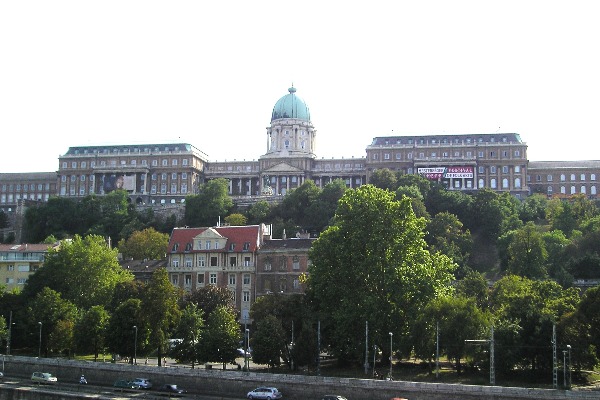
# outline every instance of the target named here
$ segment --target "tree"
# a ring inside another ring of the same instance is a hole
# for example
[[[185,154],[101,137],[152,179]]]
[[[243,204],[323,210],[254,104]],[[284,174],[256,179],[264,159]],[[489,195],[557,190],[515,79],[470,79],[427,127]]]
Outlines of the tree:
[[[75,336],[76,346],[79,352],[91,352],[94,356],[94,361],[97,361],[99,352],[104,351],[106,340],[107,329],[110,320],[110,316],[103,306],[97,305],[85,310],[75,325]]]
[[[247,217],[242,214],[238,213],[233,213],[224,218],[225,222],[232,226],[243,226],[247,224]]]
[[[91,235],[84,238],[76,235],[71,241],[63,240],[58,249],[49,249],[44,265],[31,275],[23,290],[23,295],[27,298],[31,298],[43,288],[48,287],[60,293],[64,299],[73,302],[76,306],[85,309],[95,305],[107,306],[110,302],[116,285],[121,282],[132,280],[133,275],[121,267],[117,260],[117,250],[109,248],[102,237]]]
[[[205,286],[185,294],[184,301],[187,304],[192,303],[198,306],[203,312],[205,316],[210,315],[217,307],[227,307],[233,310],[234,306],[234,301],[233,294],[229,289],[222,287],[218,287],[215,285],[207,285]]]
[[[537,281],[512,275],[508,275],[496,282],[493,287],[490,299],[491,307],[495,320],[495,325],[504,326],[511,334],[505,337],[499,335],[496,339],[498,348],[508,348],[517,345],[518,349],[513,349],[512,360],[523,366],[529,366],[532,370],[551,368],[552,363],[548,346],[548,340],[552,335],[552,327],[563,315],[573,312],[579,299],[578,292],[574,288],[564,289],[554,281]],[[509,370],[516,366],[505,363],[505,367]],[[509,338],[509,343],[503,342],[504,338]]]
[[[123,255],[124,258],[131,258],[135,260],[140,260],[147,259],[156,260],[165,258],[166,253],[169,240],[169,235],[158,232],[153,228],[147,228],[141,231],[136,231],[126,239],[121,239],[118,245],[119,250]]]
[[[40,346],[46,357],[53,352],[60,352],[64,350],[70,350],[70,338],[71,334],[67,329],[75,319],[77,311],[75,305],[61,297],[60,293],[46,287],[31,300],[28,307],[28,321],[31,331],[36,332],[39,328],[40,334]],[[60,341],[61,337],[66,340]]]
[[[463,279],[457,281],[455,285],[456,293],[457,296],[462,296],[466,298],[472,298],[475,300],[477,307],[483,310],[488,308],[489,291],[488,284],[482,273],[476,271],[470,270]]]
[[[397,178],[396,174],[386,167],[381,169],[377,169],[373,171],[369,179],[369,184],[384,190],[394,191],[398,188]]]
[[[508,273],[526,277],[532,279],[539,279],[543,278],[548,274],[545,267],[547,255],[544,242],[540,233],[532,222],[528,222],[523,228],[516,231],[508,247]]]
[[[425,239],[433,251],[439,251],[446,255],[463,268],[467,266],[470,253],[473,243],[471,236],[470,231],[463,228],[463,223],[454,215],[446,212],[442,212],[435,215],[427,224]]]
[[[308,226],[307,221],[308,221],[306,213],[312,203],[318,199],[320,193],[320,189],[316,187],[314,181],[308,180],[297,188],[289,192],[284,198],[279,209],[283,218],[291,220],[300,225],[303,229],[310,230],[315,228],[312,226]]]
[[[117,354],[130,356],[131,364],[138,348],[144,348],[147,342],[147,327],[142,315],[142,304],[141,299],[132,299],[127,300],[118,306],[112,314],[109,322],[109,326],[107,334],[107,343],[110,351]]]
[[[466,340],[473,339],[478,339],[487,336],[486,329],[488,324],[489,316],[478,308],[474,300],[462,297],[443,297],[434,300],[425,308],[423,318],[428,318],[435,327],[434,321],[438,324],[440,335],[440,347],[445,354],[451,359],[455,361],[456,369],[459,374],[461,373],[461,360],[465,355],[467,351],[467,345]]]
[[[186,197],[185,220],[187,226],[215,226],[220,217],[227,215],[233,206],[233,202],[228,194],[229,182],[223,178],[217,178],[206,183],[200,186],[198,195],[190,195]]]
[[[175,327],[178,322],[180,315],[180,310],[178,306],[178,300],[180,296],[179,290],[171,284],[166,268],[161,268],[154,272],[151,279],[146,288],[142,302],[142,309],[145,321],[146,320],[150,331],[149,340],[149,346],[157,350],[158,364],[160,367],[163,354],[165,353],[169,334]]]
[[[224,370],[226,363],[233,363],[237,355],[237,348],[241,337],[239,327],[234,312],[228,307],[219,306],[208,316],[206,326],[202,340],[199,347],[199,360],[205,361],[222,362]]]
[[[281,362],[281,358],[285,348],[285,335],[279,321],[274,316],[270,315],[256,323],[256,329],[253,335],[251,344],[252,350],[252,358],[255,363],[262,364],[266,364],[270,367],[278,366]]]
[[[194,304],[190,303],[183,310],[177,327],[174,334],[176,338],[180,340],[173,349],[172,354],[178,362],[192,362],[192,369],[198,358],[198,347],[203,338],[204,322],[203,318],[204,314],[202,310]]]
[[[260,200],[250,206],[247,212],[248,216],[248,222],[251,224],[257,224],[266,222],[271,212],[271,204],[263,200]]]
[[[336,355],[342,359],[361,360],[364,356],[364,336],[358,326],[363,326],[367,320],[375,343],[386,343],[389,332],[394,332],[398,338],[407,337],[411,322],[415,320],[417,311],[433,298],[449,292],[449,286],[455,266],[445,255],[428,253],[423,236],[424,221],[415,217],[408,197],[398,202],[394,198],[394,194],[367,184],[357,189],[347,191],[340,201],[333,224],[325,230],[312,246],[309,255],[313,263],[309,270],[307,295],[318,317],[324,325],[324,339]]]

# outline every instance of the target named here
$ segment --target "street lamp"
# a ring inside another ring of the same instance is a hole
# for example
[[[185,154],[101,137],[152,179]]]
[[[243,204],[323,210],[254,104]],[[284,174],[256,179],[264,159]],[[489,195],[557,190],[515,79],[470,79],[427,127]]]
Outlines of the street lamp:
[[[374,345],[373,358],[373,378],[375,378],[376,370],[376,357],[378,348],[377,345]]]
[[[570,390],[571,384],[571,345],[567,345],[568,359],[568,387]]]
[[[391,332],[389,332],[390,338],[390,358],[389,356],[390,365],[389,378],[391,381],[392,377],[392,363],[393,345],[393,333]]]
[[[246,328],[245,330],[246,342],[246,348],[244,349],[245,367],[245,371],[249,371],[248,351],[249,347],[249,332],[250,332],[249,328]]]
[[[41,358],[41,352],[42,334],[42,322],[38,322],[39,326],[39,345],[38,354],[38,358]]]
[[[10,349],[12,330],[12,325],[14,325],[14,323],[12,321],[12,311],[10,311],[9,315],[8,332],[7,336],[6,353],[8,355],[10,355]]]
[[[566,357],[567,351],[565,350],[563,350],[563,385],[565,389],[567,388],[566,371]]]
[[[133,327],[135,330],[134,347],[134,364],[137,365],[137,340],[138,328],[135,324]]]

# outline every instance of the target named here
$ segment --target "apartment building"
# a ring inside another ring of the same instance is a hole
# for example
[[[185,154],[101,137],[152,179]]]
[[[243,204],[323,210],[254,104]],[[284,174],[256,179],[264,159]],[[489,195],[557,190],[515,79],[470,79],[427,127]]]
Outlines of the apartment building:
[[[4,291],[21,290],[27,281],[30,275],[43,266],[44,261],[49,249],[56,248],[58,244],[51,245],[47,244],[0,244],[0,281],[4,286]]]
[[[250,305],[256,299],[255,284],[257,254],[265,239],[270,236],[270,226],[262,225],[205,227],[199,228],[175,228],[170,237],[167,254],[167,270],[172,284],[188,292],[209,285],[213,285],[230,290],[234,298],[235,306],[241,313],[241,318],[245,320],[249,319]]]

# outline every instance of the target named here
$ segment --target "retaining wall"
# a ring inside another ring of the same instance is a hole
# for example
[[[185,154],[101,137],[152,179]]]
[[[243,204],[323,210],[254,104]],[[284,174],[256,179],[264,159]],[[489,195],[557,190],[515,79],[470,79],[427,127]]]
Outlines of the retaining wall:
[[[580,400],[599,400],[600,391],[573,391],[508,387],[398,381],[387,381],[367,379],[339,378],[316,376],[273,374],[214,369],[210,370],[202,368],[198,369],[105,363],[48,358],[39,358],[7,356],[3,359],[5,376],[29,377],[33,371],[50,372],[58,377],[59,382],[77,383],[80,375],[84,373],[89,383],[100,382],[109,383],[119,379],[130,379],[142,377],[151,379],[156,387],[164,383],[175,383],[191,392],[213,394],[244,398],[247,392],[257,386],[266,385],[276,386],[284,393],[284,399],[320,399],[323,394],[340,394],[351,400],[388,400],[393,397],[402,397],[412,400],[455,400],[484,399],[519,400],[524,399],[547,400],[573,399]],[[0,399],[9,399],[1,395]],[[15,399],[24,397],[10,397]]]

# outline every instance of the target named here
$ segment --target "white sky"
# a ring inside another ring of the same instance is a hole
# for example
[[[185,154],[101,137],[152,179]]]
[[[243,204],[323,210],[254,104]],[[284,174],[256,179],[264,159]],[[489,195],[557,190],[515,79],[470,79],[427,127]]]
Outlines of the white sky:
[[[189,142],[209,155],[209,160],[256,159],[266,152],[266,131],[274,105],[293,83],[298,95],[308,104],[317,134],[317,157],[363,157],[367,145],[377,136],[416,134],[517,132],[528,145],[528,158],[535,161],[598,159],[600,97],[599,14],[600,4],[596,1],[461,1],[340,1],[233,0],[227,1],[120,1],[0,0],[0,172],[57,171],[59,158],[70,146],[85,145]]]

